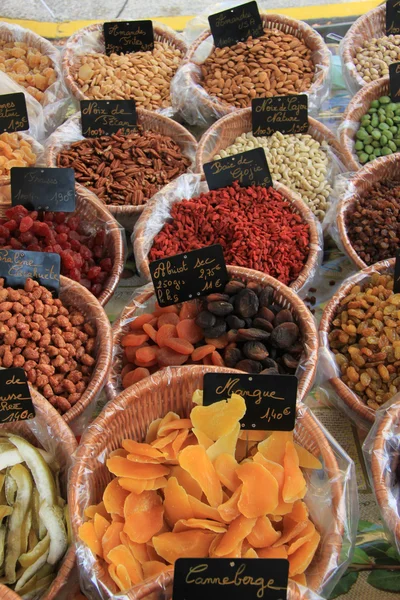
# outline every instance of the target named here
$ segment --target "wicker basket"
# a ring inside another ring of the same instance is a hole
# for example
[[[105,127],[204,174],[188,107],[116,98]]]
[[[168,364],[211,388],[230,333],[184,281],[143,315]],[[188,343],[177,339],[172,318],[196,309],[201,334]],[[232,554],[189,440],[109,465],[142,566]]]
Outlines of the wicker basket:
[[[274,301],[294,311],[295,320],[300,329],[305,351],[302,360],[305,364],[305,368],[301,371],[298,384],[298,402],[304,401],[313,384],[316,370],[318,349],[317,334],[314,320],[310,312],[296,294],[289,288],[268,275],[264,275],[259,272],[241,267],[228,266],[229,277],[240,279],[247,282],[254,282],[263,286],[271,285],[276,291]],[[120,375],[122,368],[122,362],[120,354],[122,336],[130,330],[127,321],[154,308],[155,300],[154,290],[153,286],[147,286],[135,300],[124,308],[120,316],[113,324],[112,330],[113,338],[113,360],[109,380],[106,386],[107,398],[112,401],[122,390],[120,380]],[[143,309],[139,307],[142,303],[146,305]]]
[[[107,230],[106,244],[113,266],[105,287],[98,298],[99,303],[103,306],[108,302],[114,293],[119,281],[124,267],[125,255],[125,249],[123,237],[123,233],[118,223],[105,207],[94,194],[79,184],[76,184],[76,208],[74,214],[82,219],[82,223],[87,223],[91,230],[98,231],[102,231],[106,226]],[[0,204],[0,217],[4,215],[4,211],[11,205]]]
[[[32,398],[36,413],[36,417],[41,421],[46,428],[49,436],[57,441],[58,453],[56,457],[59,463],[68,465],[65,476],[66,480],[71,457],[77,446],[77,442],[71,431],[62,418],[52,406],[34,389],[30,388]],[[75,550],[74,545],[71,545],[64,558],[56,576],[49,589],[41,598],[41,600],[57,600],[59,591],[67,581],[75,561]],[[0,434],[2,430],[10,431],[25,438],[31,443],[37,446],[40,445],[31,430],[27,421],[22,421],[6,424],[0,424]],[[21,597],[4,585],[0,585],[0,600],[20,600]],[[68,492],[65,480],[64,493]]]
[[[296,212],[301,215],[303,221],[309,225],[310,245],[309,255],[306,262],[297,279],[291,283],[290,287],[297,293],[308,284],[318,266],[320,250],[322,242],[319,236],[319,231],[317,222],[310,208],[306,205],[298,194],[278,182],[274,182],[274,189],[282,195],[293,207]],[[153,213],[155,209],[155,205],[152,201],[145,208],[135,227],[134,238],[134,253],[138,270],[142,277],[151,280],[150,273],[148,255],[148,248],[151,248],[153,240],[147,230],[148,223],[153,221]],[[208,191],[208,187],[205,183],[201,191]],[[166,214],[166,202],[163,208],[163,214]]]
[[[389,94],[389,77],[387,76],[364,86],[350,101],[344,114],[340,130],[339,138],[346,166],[347,166],[349,171],[357,171],[362,168],[354,149],[356,134],[359,128],[361,119],[368,111],[373,100],[378,99],[382,96]]]
[[[78,66],[75,60],[76,50],[88,34],[97,34],[96,45],[97,43],[96,52],[105,52],[103,29],[103,23],[96,23],[83,28],[78,31],[68,39],[63,55],[62,64],[65,82],[71,94],[78,100],[90,99],[81,90],[74,80],[74,76],[78,69]],[[171,46],[180,50],[183,56],[187,53],[187,46],[182,37],[178,35],[171,29],[153,22],[154,41],[166,42]]]
[[[178,368],[161,371],[129,388],[110,403],[83,436],[77,455],[77,460],[70,474],[69,498],[74,535],[78,537],[78,530],[84,519],[84,510],[87,505],[99,502],[103,491],[111,478],[104,463],[109,453],[119,447],[124,437],[143,441],[150,423],[170,411],[174,411],[183,417],[187,417],[192,407],[191,397],[196,388],[202,388],[204,372],[221,372],[232,373],[231,369],[194,366],[190,368]],[[298,442],[322,460],[325,469],[329,474],[331,489],[331,505],[332,517],[324,521],[327,528],[323,533],[321,543],[314,562],[307,572],[307,580],[309,588],[317,590],[321,588],[334,571],[341,552],[347,507],[344,498],[338,464],[329,442],[316,418],[300,404],[296,410],[301,416],[296,425],[295,437]],[[173,574],[171,569],[164,574],[135,587],[133,591],[125,593],[127,598],[138,600],[159,589],[160,582],[165,588],[172,582]],[[107,572],[100,560],[94,559],[94,564],[86,565],[92,574],[110,589],[115,588]],[[81,555],[78,548],[78,562]],[[98,456],[102,457],[100,465]]]
[[[189,148],[191,153],[194,157],[197,147],[197,142],[193,135],[184,127],[180,124],[173,120],[160,114],[137,107],[137,122],[144,130],[148,130],[170,136],[181,148],[186,154]],[[129,206],[107,205],[107,209],[114,215],[117,220],[129,219],[126,226],[132,226],[144,210],[145,204],[138,206]],[[57,167],[57,156],[60,151],[60,146],[51,143],[50,138],[50,144],[46,149],[45,161],[47,166],[52,167]],[[70,119],[75,125],[80,127],[80,113],[77,113]],[[68,122],[63,127],[67,126]]]
[[[372,480],[375,496],[379,506],[387,528],[390,533],[394,538],[398,549],[400,546],[400,522],[399,509],[396,510],[398,499],[391,491],[393,484],[394,472],[399,461],[400,439],[400,403],[398,402],[388,408],[377,429],[371,450],[371,470]]]
[[[290,34],[303,41],[312,52],[315,57],[314,64],[323,66],[316,75],[312,84],[307,93],[315,94],[316,101],[322,102],[321,92],[321,88],[328,85],[330,65],[330,53],[321,36],[310,26],[304,22],[282,15],[260,13],[264,28],[271,29],[278,29],[286,34]],[[208,95],[203,88],[199,89],[202,79],[185,69],[182,82],[182,88],[189,89],[194,98],[194,103],[201,107],[201,111],[209,119],[215,120],[237,110],[235,106],[223,102],[217,98]],[[201,45],[212,35],[208,28],[197,38],[189,48],[184,63],[201,64],[196,61],[196,53]],[[319,109],[319,105],[315,107]]]
[[[43,146],[36,141],[33,137],[28,134],[24,132],[18,132],[17,134],[19,138],[22,138],[30,144],[34,153],[39,156],[39,162],[43,151]],[[9,186],[11,178],[10,175],[0,175],[0,188],[4,186]]]
[[[388,261],[384,261],[375,264],[363,270],[348,278],[340,287],[325,307],[319,327],[320,347],[329,350],[328,335],[331,329],[331,325],[336,315],[339,305],[342,300],[349,292],[353,286],[366,281],[374,273],[378,272],[383,274],[389,271],[393,272],[395,259],[391,259]],[[347,409],[347,413],[355,417],[355,421],[365,424],[368,429],[375,420],[375,410],[366,405],[357,394],[350,389],[339,377],[335,377],[328,380],[334,391],[339,397]]]
[[[375,38],[379,38],[386,35],[386,6],[385,3],[375,8],[358,18],[347,32],[342,42],[342,50],[341,48],[343,71],[344,77],[351,92],[354,93],[367,84],[357,70],[354,61],[357,51],[365,42]]]
[[[336,220],[337,227],[342,245],[347,255],[358,269],[364,269],[368,266],[361,258],[354,249],[347,234],[346,219],[346,215],[349,209],[354,205],[358,198],[365,196],[373,185],[379,182],[390,181],[395,181],[400,183],[400,154],[396,153],[385,157],[381,157],[367,164],[355,174],[351,181],[350,192],[345,194],[340,200],[337,207]]]

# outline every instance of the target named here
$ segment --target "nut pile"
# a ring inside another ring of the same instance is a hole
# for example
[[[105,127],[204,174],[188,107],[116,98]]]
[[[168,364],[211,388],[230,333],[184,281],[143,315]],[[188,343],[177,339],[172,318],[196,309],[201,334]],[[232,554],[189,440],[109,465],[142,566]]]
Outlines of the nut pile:
[[[325,141],[322,145],[310,135],[306,134],[285,135],[280,132],[276,132],[270,136],[254,136],[251,131],[237,137],[233,144],[222,150],[212,159],[215,160],[260,147],[264,148],[271,174],[274,181],[279,181],[298,193],[320,221],[324,218],[328,205],[328,198],[332,190],[328,177],[329,160],[327,153],[328,146]]]
[[[267,97],[304,92],[310,88],[315,72],[315,67],[311,58],[312,52],[303,42],[293,35],[284,33],[276,29],[265,29],[263,35],[256,39],[250,38],[244,42],[240,42],[230,47],[214,48],[212,52],[201,66],[202,78],[202,85],[210,95],[218,98],[222,101],[240,108],[250,106],[252,97]]]
[[[362,46],[356,49],[356,54],[354,58],[354,63],[359,74],[366,83],[376,80],[389,74],[389,64],[400,61],[400,35],[391,35],[378,38],[367,39]]]
[[[138,106],[152,110],[170,106],[170,83],[178,68],[183,58],[182,52],[166,42],[154,41],[154,50],[121,55],[113,53],[109,56],[96,52],[85,55],[77,56],[73,69],[75,82],[87,99],[133,99]]]
[[[90,229],[90,224],[83,223],[77,215],[60,212],[28,211],[24,206],[18,205],[6,210],[5,219],[0,219],[0,248],[7,249],[53,252],[59,254],[61,258],[61,274],[79,282],[92,292],[96,297],[100,295],[106,283],[113,266],[105,243],[106,237],[106,229],[93,233]]]
[[[138,206],[145,203],[162,187],[186,171],[191,161],[185,156],[177,143],[169,136],[146,130],[139,129],[126,136],[116,135],[81,140],[74,143],[68,148],[61,151],[57,157],[57,166],[74,168],[76,180],[98,196],[105,204]]]
[[[86,322],[83,314],[75,308],[66,308],[60,299],[54,299],[50,291],[28,278],[23,289],[4,288],[4,279],[0,279],[0,366],[5,368],[20,367],[26,370],[28,381],[62,414],[69,410],[81,397],[89,383],[95,362],[94,358],[96,331],[94,326]]]
[[[370,408],[379,409],[382,404],[394,396],[400,389],[400,340],[399,336],[400,326],[400,294],[393,294],[393,276],[375,273],[366,285],[355,285],[346,297],[341,300],[339,309],[332,324],[332,328],[328,336],[329,343],[341,372],[341,378]]]
[[[41,53],[37,48],[28,46],[25,42],[7,42],[0,39],[0,70],[4,72],[16,82],[23,87],[39,102],[43,101],[45,90],[56,81],[57,75],[52,61],[48,56]]]
[[[257,186],[243,188],[236,182],[231,186],[203,193],[197,197],[177,202],[172,206],[170,213],[171,219],[155,237],[149,256],[150,261],[197,249],[214,244],[222,244],[226,264],[248,267],[268,274],[287,284],[297,279],[308,258],[310,247],[310,237],[309,226],[295,210],[292,204],[274,189]]]
[[[9,176],[11,168],[16,167],[28,167],[36,164],[36,155],[33,151],[31,144],[16,133],[9,133],[5,132],[0,135],[0,176]]]
[[[371,187],[366,194],[357,197],[356,202],[347,209],[345,220],[347,233],[353,248],[366,264],[370,265],[382,260],[394,257],[400,242],[400,187],[399,183],[383,182],[378,182]]]
[[[382,156],[386,156],[396,152],[400,146],[400,103],[392,103],[389,96],[383,96],[378,99],[371,102],[370,107],[366,114],[362,117],[359,128],[356,134],[355,149],[359,160],[361,164],[365,164],[378,157]]]

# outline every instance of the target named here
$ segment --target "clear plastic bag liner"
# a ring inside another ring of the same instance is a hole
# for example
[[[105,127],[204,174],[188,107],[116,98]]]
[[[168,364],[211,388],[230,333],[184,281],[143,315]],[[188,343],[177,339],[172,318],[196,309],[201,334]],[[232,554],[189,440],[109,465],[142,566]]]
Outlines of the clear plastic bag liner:
[[[319,345],[317,371],[315,386],[320,391],[320,398],[323,403],[339,410],[344,414],[357,426],[367,432],[371,426],[371,421],[352,409],[339,393],[335,381],[341,380],[341,373],[339,367],[336,362],[334,354],[330,348],[328,337],[340,302],[346,295],[350,294],[350,289],[357,284],[362,286],[368,282],[372,274],[377,273],[393,273],[393,268],[394,260],[377,263],[379,266],[379,272],[374,265],[364,270],[356,272],[345,279],[330,302],[335,302],[335,311],[330,303],[325,308],[319,330]],[[359,397],[342,382],[340,386],[344,386],[347,395],[350,391],[354,401]],[[359,402],[369,413],[373,410],[366,406],[360,397]],[[342,297],[341,292],[345,287],[346,293]],[[340,299],[336,294],[341,294]]]
[[[138,270],[141,275],[149,279],[148,256],[156,236],[162,229],[165,223],[171,221],[171,209],[174,204],[183,200],[193,198],[208,191],[208,187],[202,175],[189,173],[182,175],[164,187],[161,191],[154,195],[150,203],[148,203],[136,224],[131,238]],[[311,284],[322,262],[323,254],[323,240],[322,229],[319,222],[314,219],[317,230],[318,242],[310,242],[310,252],[315,250],[315,261],[310,270],[307,277],[297,289],[297,293],[302,297],[306,295],[306,290]],[[274,187],[281,193],[282,188],[277,183]]]
[[[36,139],[41,141],[53,131],[57,126],[63,122],[70,102],[70,98],[64,83],[61,68],[61,56],[57,48],[52,45],[49,41],[18,25],[1,22],[0,27],[0,40],[23,42],[38,49],[50,58],[57,75],[57,80],[45,90],[43,102],[39,103],[36,99],[4,72],[0,71],[0,94],[23,92],[25,96],[30,126],[29,133]]]
[[[392,400],[376,412],[375,422],[363,444],[363,452],[371,485],[373,489],[377,503],[379,507],[388,537],[392,542],[399,554],[400,552],[400,430],[400,393],[394,396]]]
[[[128,438],[143,441],[150,423],[155,419],[163,416],[171,409],[183,417],[188,417],[191,409],[191,397],[196,388],[201,387],[202,374],[213,369],[177,367],[165,369],[131,387],[105,407],[101,415],[90,425],[81,441],[81,446],[75,454],[73,467],[70,473],[70,489],[71,515],[74,533],[85,519],[84,512],[88,506],[100,502],[105,488],[112,478],[105,465],[110,452],[120,447],[122,440]],[[347,567],[352,555],[358,520],[358,502],[354,463],[305,405],[298,404],[295,431],[295,441],[306,448],[319,458],[322,464],[322,470],[303,469],[308,488],[305,501],[310,512],[310,516],[321,536],[319,549],[306,573],[308,585],[323,597],[327,598]],[[81,589],[91,598],[109,599],[116,591],[103,562],[96,558],[84,543],[76,537],[76,552],[81,581]],[[161,597],[169,598],[171,593],[171,572],[167,571],[159,576],[135,586],[125,593],[119,593],[117,597],[124,600],[148,597],[151,592],[167,594]],[[292,589],[288,596],[288,600],[297,598]],[[312,594],[304,596],[310,600],[316,597]]]
[[[344,62],[343,53],[343,46],[348,44],[347,37],[346,35],[341,41],[339,45],[339,54],[341,59],[342,69],[342,74],[346,87],[352,97],[366,84],[358,72],[354,63],[351,61]],[[353,32],[352,37],[352,45],[356,47],[362,47],[365,41],[365,37],[361,34],[355,35]]]
[[[214,121],[231,112],[238,110],[235,106],[224,103],[218,98],[210,95],[201,85],[202,78],[200,66],[213,51],[213,39],[211,34],[199,44],[197,39],[204,31],[209,29],[208,15],[242,4],[240,0],[233,1],[222,2],[209,6],[206,10],[189,22],[184,33],[189,43],[194,45],[188,51],[187,59],[179,68],[172,81],[171,88],[172,106],[189,124],[207,127]],[[329,97],[330,87],[330,65],[322,64],[322,58],[320,50],[315,50],[311,57],[315,65],[315,77],[322,75],[322,83],[305,92],[308,97],[309,113],[316,116],[324,100]],[[305,36],[311,32],[316,37],[320,37],[317,32],[304,23],[300,22],[300,32]],[[266,15],[269,7],[267,2],[258,2],[261,16]],[[326,52],[330,55],[329,51],[326,46]],[[198,43],[198,47],[194,48]]]
[[[323,225],[325,231],[330,234],[341,252],[347,255],[354,265],[354,263],[351,256],[347,251],[340,234],[338,224],[339,204],[342,206],[346,206],[349,198],[358,192],[352,180],[355,174],[352,170],[351,172],[344,172],[340,173],[335,177],[331,197],[330,205],[325,217]]]
[[[69,65],[71,67],[76,56],[78,56],[96,53],[105,53],[105,47],[102,27],[93,29],[88,28],[84,28],[77,33],[71,36],[64,47],[63,54],[65,58],[65,52],[71,53],[72,58]],[[183,42],[183,37],[173,29],[164,24],[152,19],[153,26],[162,31],[166,34]],[[173,117],[175,112],[171,106],[166,108],[158,108],[155,112],[168,117]],[[73,102],[79,110],[79,103],[78,99],[73,97]],[[64,77],[70,77],[64,65]],[[154,39],[157,40],[157,34]]]

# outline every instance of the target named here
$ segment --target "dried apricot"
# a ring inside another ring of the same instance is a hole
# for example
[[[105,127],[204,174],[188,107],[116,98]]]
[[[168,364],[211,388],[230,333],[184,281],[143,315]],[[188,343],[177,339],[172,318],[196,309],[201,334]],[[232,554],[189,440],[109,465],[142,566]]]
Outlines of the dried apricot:
[[[146,368],[142,367],[138,367],[130,371],[123,377],[122,381],[122,385],[123,389],[125,389],[147,377],[150,376],[150,371]]]
[[[164,325],[168,325],[167,324],[176,326],[179,322],[179,316],[175,313],[165,313],[158,317],[157,325],[159,329],[160,328]]]
[[[167,347],[164,347],[159,350],[158,355],[158,363],[160,367],[169,366],[179,366],[183,364],[188,360],[188,356],[175,351]]]
[[[157,343],[160,348],[164,348],[166,340],[173,337],[177,337],[177,327],[171,324],[166,324],[168,325],[164,325],[158,330],[156,340]]]
[[[129,324],[129,329],[132,330],[137,330],[142,329],[143,325],[150,322],[153,318],[153,314],[149,314],[145,313],[133,319]]]
[[[153,342],[157,343],[157,331],[150,323],[146,323],[143,327],[144,332],[151,338]]]
[[[195,323],[194,319],[185,319],[180,321],[176,328],[177,333],[179,338],[185,339],[191,343],[195,344],[201,341],[204,337],[203,330]]]
[[[191,356],[192,360],[195,362],[203,360],[206,356],[214,352],[215,351],[215,347],[211,345],[205,345],[199,347],[194,350]]]
[[[182,322],[182,320],[191,319],[195,319],[199,313],[200,309],[199,307],[199,303],[195,300],[195,301],[183,303],[181,309],[179,313],[179,318]]]
[[[121,344],[123,347],[130,346],[138,346],[148,341],[149,337],[147,334],[128,334],[122,337]]]
[[[178,338],[167,338],[164,345],[181,354],[190,355],[194,351],[194,347],[191,343],[184,339]]]

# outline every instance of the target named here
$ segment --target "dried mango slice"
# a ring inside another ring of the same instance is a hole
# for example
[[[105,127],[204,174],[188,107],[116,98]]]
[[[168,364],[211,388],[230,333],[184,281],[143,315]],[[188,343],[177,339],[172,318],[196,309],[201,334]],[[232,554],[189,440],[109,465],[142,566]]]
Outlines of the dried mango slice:
[[[98,513],[96,513],[93,520],[94,528],[96,536],[100,542],[101,544],[101,541],[104,535],[111,523],[101,515]]]
[[[193,432],[199,444],[203,446],[207,449],[213,445],[214,441],[205,434],[205,433],[200,430],[196,428],[193,428]]]
[[[233,492],[242,484],[236,473],[236,470],[238,466],[238,462],[236,461],[235,457],[225,453],[219,455],[215,460],[213,464],[217,474],[223,486],[224,486],[232,492]]]
[[[174,455],[175,459],[176,458],[184,443],[188,437],[189,433],[189,429],[185,429],[181,431],[180,431],[175,439],[172,443],[171,445]]]
[[[79,527],[78,534],[81,540],[87,545],[94,555],[103,556],[101,541],[98,538],[95,531],[94,524],[92,521],[89,521],[84,523]]]
[[[258,450],[265,458],[278,464],[283,465],[283,461],[285,453],[286,442],[293,440],[293,432],[278,431],[272,433],[267,439],[262,442],[258,443]]]
[[[129,537],[123,530],[120,534],[120,539],[122,543],[129,549],[131,553],[137,561],[142,564],[149,561],[149,557],[148,548],[145,543],[139,544],[131,541]]]
[[[126,458],[132,462],[148,464],[159,464],[164,461],[164,455],[161,455],[160,458],[155,458],[141,455],[137,454],[127,454]]]
[[[172,411],[169,411],[161,420],[157,429],[157,436],[159,436],[159,431],[169,423],[174,422],[172,421],[180,420],[180,416],[176,413]]]
[[[121,579],[117,574],[116,568],[114,564],[109,564],[108,567],[108,571],[110,576],[115,583],[118,587],[120,591],[124,591],[130,588],[130,580],[127,573],[119,573],[123,576],[122,577]]]
[[[103,536],[101,541],[102,551],[102,555],[107,562],[109,562],[107,558],[108,554],[113,548],[121,544],[120,534],[123,530],[124,524],[117,522],[113,522],[109,527]]]
[[[248,457],[253,455],[257,448],[257,444],[243,439],[238,439],[236,450],[235,457],[238,462],[242,462],[244,460]]]
[[[114,513],[124,517],[124,505],[125,501],[129,494],[130,493],[121,487],[118,479],[114,478],[106,487],[103,493],[103,500],[105,508],[108,513]]]
[[[117,456],[121,456],[126,458],[128,454],[127,450],[124,449],[124,448],[120,448],[110,452],[109,457]]]
[[[248,542],[255,548],[263,548],[268,547],[275,543],[281,536],[281,532],[275,530],[270,520],[267,516],[263,516],[258,518],[254,527],[251,533],[247,537]]]
[[[132,583],[129,576],[127,568],[124,565],[120,564],[116,566],[116,574],[118,578],[121,582],[124,587],[124,589],[128,589],[131,587]]]
[[[173,527],[178,520],[183,519],[189,519],[194,517],[193,511],[190,504],[188,495],[183,487],[180,485],[175,477],[170,477],[168,480],[167,485],[164,489],[164,501],[165,517],[169,525]]]
[[[119,545],[112,549],[109,553],[107,557],[110,562],[116,566],[118,574],[118,565],[124,565],[126,569],[132,584],[136,584],[143,580],[143,572],[140,564],[134,557],[129,550],[125,545]]]
[[[245,402],[243,398],[235,393],[227,400],[223,400],[207,406],[197,406],[193,408],[190,415],[193,426],[205,433],[208,437],[214,441],[230,432],[245,414],[246,408]]]
[[[147,444],[151,444],[157,437],[157,432],[162,420],[163,419],[159,418],[150,423],[146,436],[145,441]]]
[[[164,509],[161,497],[154,491],[146,491],[139,495],[131,492],[125,502],[124,509],[125,522],[124,531],[133,542],[140,543],[144,543],[151,539],[153,535],[159,532],[163,525],[163,521]]]
[[[238,507],[242,514],[249,518],[259,517],[269,513],[273,513],[278,504],[278,483],[271,473],[260,464],[250,463],[241,464],[236,470],[236,473],[243,484],[242,487]],[[268,493],[260,493],[261,490],[268,490]]]
[[[135,479],[153,479],[169,474],[169,469],[162,465],[144,464],[134,463],[123,457],[114,457],[107,460],[107,467],[111,473],[120,477],[128,478],[131,477]]]
[[[202,492],[201,488],[198,483],[194,480],[188,472],[183,469],[179,466],[171,466],[171,476],[176,478],[181,486],[185,489],[187,493],[196,498],[200,500],[202,496]]]
[[[176,522],[173,531],[178,533],[184,531],[194,529],[198,529],[211,531],[217,533],[225,533],[227,529],[226,526],[219,522],[206,519],[191,518],[189,519],[182,519]]]
[[[307,526],[303,529],[299,535],[292,539],[288,549],[288,555],[292,554],[305,543],[311,540],[315,531],[315,526],[311,521],[307,521]]]
[[[169,569],[169,566],[159,561],[155,560],[156,561],[149,561],[145,562],[142,566],[144,579],[151,578],[149,577],[154,577],[159,574]]]
[[[221,518],[217,509],[209,506],[208,504],[204,503],[199,499],[189,495],[188,497],[191,508],[193,512],[193,517],[200,519],[210,519],[216,521],[221,521]]]
[[[100,502],[99,504],[91,505],[86,508],[84,512],[85,517],[90,518],[94,518],[95,514],[97,513],[101,514],[104,518],[108,519],[109,515],[105,508],[104,503],[105,502]]]
[[[240,436],[239,434],[239,439],[246,440],[252,442],[260,442],[264,440],[270,435],[270,431],[256,430],[248,430],[244,431],[241,431]]]
[[[221,518],[225,522],[230,523],[235,519],[241,514],[238,505],[242,490],[242,486],[239,486],[228,500],[227,500],[218,507],[218,512]]]
[[[124,522],[124,518],[119,515],[115,514],[117,513],[112,513],[111,516],[112,522],[117,522],[122,523]]]
[[[258,554],[257,553],[253,548],[249,548],[244,554],[242,551],[242,558],[258,558]]]
[[[169,444],[175,440],[178,435],[179,431],[173,431],[163,437],[159,437],[153,442],[152,443],[152,447],[156,448],[162,451],[163,451],[163,455],[165,456],[165,454],[164,450]]]
[[[295,538],[304,531],[307,526],[307,521],[298,522],[294,521],[290,518],[290,514],[283,517],[283,530],[282,535],[278,541],[274,543],[274,547],[286,544]]]
[[[296,521],[303,521],[307,520],[309,516],[309,512],[306,505],[302,500],[298,500],[293,504],[293,508],[291,513],[290,514],[290,518]]]
[[[228,454],[233,457],[235,456],[236,446],[238,438],[240,431],[240,423],[238,422],[229,433],[221,437],[215,442],[207,450],[207,455],[213,463],[219,455],[224,454]]]
[[[290,513],[293,507],[293,503],[288,503],[284,502],[282,494],[284,481],[284,467],[274,462],[267,459],[259,452],[254,455],[253,460],[263,466],[274,476],[277,481],[279,490],[278,493],[278,504],[274,511],[274,515],[284,515]]]
[[[211,506],[216,507],[222,503],[222,489],[221,484],[212,463],[208,457],[205,449],[201,446],[188,446],[179,454],[179,464],[184,469],[197,481]]]
[[[160,425],[157,433],[158,437],[168,435],[172,430],[191,429],[192,425],[191,419],[185,419],[177,418],[179,419],[169,421],[169,422]]]
[[[307,587],[307,581],[306,577],[304,573],[302,573],[290,577],[290,579],[301,585],[305,587]]]
[[[257,549],[257,553],[260,559],[261,558],[266,558],[270,559],[277,558],[282,558],[286,559],[288,558],[287,551],[287,547],[285,546],[281,546],[279,547],[275,547],[277,548],[272,547]]]
[[[224,534],[214,552],[216,556],[222,557],[233,551],[251,532],[256,522],[255,518],[250,519],[240,514],[229,526],[228,531]]]
[[[157,536],[154,536],[152,540],[157,554],[172,565],[178,558],[200,558],[208,556],[210,546],[216,534],[199,530],[192,530],[179,533],[168,532]]]
[[[125,439],[122,443],[123,448],[130,454],[139,455],[146,457],[163,460],[163,456],[161,452],[148,443],[141,442],[137,442],[129,439]]]
[[[120,477],[118,480],[120,486],[129,493],[129,492],[133,492],[139,494],[146,490],[149,483],[155,481],[154,479],[140,479],[129,478]]]
[[[303,468],[316,469],[322,469],[322,464],[314,455],[298,444],[294,443],[295,448],[299,459],[299,466]]]
[[[283,499],[286,502],[293,502],[304,497],[306,490],[306,483],[301,470],[299,467],[299,461],[297,453],[293,443],[291,442],[286,442],[286,447],[283,464],[284,464],[285,475],[282,493]]]
[[[289,576],[291,577],[299,574],[304,572],[307,568],[311,562],[319,544],[320,538],[319,532],[315,531],[312,537],[308,542],[304,543],[301,547],[288,557],[289,563]]]

